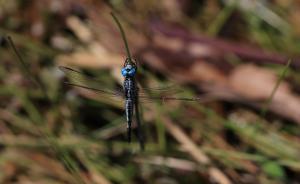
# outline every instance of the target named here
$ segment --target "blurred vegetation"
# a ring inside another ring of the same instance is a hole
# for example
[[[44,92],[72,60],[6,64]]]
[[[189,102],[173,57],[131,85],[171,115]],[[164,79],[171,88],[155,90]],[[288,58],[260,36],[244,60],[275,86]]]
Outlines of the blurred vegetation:
[[[299,1],[283,0],[268,1],[224,0],[199,1],[195,0],[127,1],[110,0],[102,1],[85,0],[71,1],[50,0],[38,1],[11,0],[0,1],[1,43],[0,56],[1,60],[0,71],[0,183],[6,184],[13,183],[97,183],[101,184],[118,183],[149,183],[166,184],[191,183],[298,183],[300,171],[300,98],[299,94],[300,76],[300,5]],[[133,57],[139,61],[139,82],[144,88],[171,85],[170,91],[163,94],[184,97],[199,96],[204,102],[166,101],[153,101],[141,100],[143,127],[146,144],[146,151],[140,151],[137,138],[129,145],[126,141],[126,126],[122,99],[112,98],[83,89],[65,85],[64,81],[69,80],[57,66],[70,66],[96,78],[101,82],[86,81],[85,85],[112,88],[122,85],[120,70],[127,55],[119,32],[110,15],[111,10],[115,12],[123,24]],[[6,39],[10,35],[26,65],[21,63]],[[206,99],[207,95],[213,99]]]

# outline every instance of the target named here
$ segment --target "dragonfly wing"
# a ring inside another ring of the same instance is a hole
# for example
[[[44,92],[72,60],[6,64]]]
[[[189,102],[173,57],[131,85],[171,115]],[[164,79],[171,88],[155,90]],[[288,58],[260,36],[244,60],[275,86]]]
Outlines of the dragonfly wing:
[[[112,91],[104,89],[99,89],[95,88],[82,85],[73,83],[65,82],[64,83],[71,86],[72,86],[86,89],[91,90],[98,93],[110,95],[115,96],[122,96],[121,92],[116,91]]]
[[[148,88],[144,88],[146,87],[139,88],[139,94],[142,95],[147,95],[164,96],[170,96],[178,94],[183,92],[183,90],[178,88],[178,86],[176,85],[169,85],[167,86],[154,87]]]
[[[65,73],[68,79],[68,81],[64,82],[66,84],[70,86],[81,88],[91,91],[92,91],[98,94],[102,95],[106,97],[109,97],[117,99],[121,99],[121,96],[123,99],[123,88],[119,87],[118,87],[115,89],[105,88],[102,86],[100,85],[103,85],[103,81],[100,80],[96,78],[88,76],[84,74],[79,71],[72,69],[72,68],[60,66],[59,69]]]
[[[101,84],[103,81],[94,77],[88,76],[85,74],[77,70],[73,69],[69,67],[61,66],[57,67],[66,75],[69,80],[79,82],[86,82],[90,83],[92,80],[92,82],[96,82]]]
[[[179,101],[194,102],[203,103],[215,100],[216,99],[212,96],[208,94],[203,94],[205,95],[194,97],[182,97],[164,96],[160,95],[156,96],[151,96],[141,95],[137,96],[139,97],[139,101],[143,103],[148,102],[160,102],[175,101]]]

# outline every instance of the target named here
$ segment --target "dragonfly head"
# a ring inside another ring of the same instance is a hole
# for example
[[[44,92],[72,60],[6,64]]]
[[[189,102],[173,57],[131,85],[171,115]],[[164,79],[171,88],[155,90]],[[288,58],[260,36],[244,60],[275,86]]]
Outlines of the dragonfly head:
[[[136,73],[137,69],[136,64],[133,62],[128,58],[127,58],[124,64],[124,66],[121,71],[122,75],[125,77],[134,77]]]

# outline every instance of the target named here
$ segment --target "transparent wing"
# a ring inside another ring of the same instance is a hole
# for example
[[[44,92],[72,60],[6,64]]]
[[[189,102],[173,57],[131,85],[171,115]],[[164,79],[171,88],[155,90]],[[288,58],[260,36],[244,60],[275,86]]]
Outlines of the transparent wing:
[[[101,82],[101,80],[99,80],[93,77],[89,76],[88,76],[85,74],[77,70],[73,69],[69,67],[62,66],[58,66],[59,69],[69,78],[81,81],[83,82],[88,81]]]
[[[216,99],[214,97],[208,94],[206,94],[199,96],[190,98],[188,97],[183,97],[165,96],[151,96],[153,95],[147,96],[139,95],[139,101],[142,102],[150,102],[159,101],[163,102],[172,101],[178,101],[195,102],[202,103],[211,101]]]
[[[181,93],[184,91],[180,89],[179,90],[178,86],[173,84],[173,85],[162,86],[147,88],[149,87],[139,87],[139,94],[142,95],[148,95],[165,96],[169,96]]]
[[[60,66],[59,65],[59,69],[65,74],[69,81],[64,83],[71,86],[78,87],[93,91],[98,93],[103,94],[110,96],[123,96],[123,89],[120,87],[108,88],[110,87],[98,87],[102,85],[103,85],[103,81],[99,79],[89,76],[81,72],[68,67]]]
[[[185,91],[177,85],[176,84],[172,84],[172,85],[165,86],[152,88],[142,88],[143,93],[139,92],[139,101],[142,102],[149,102],[160,101],[164,102],[171,101],[181,101],[200,102],[204,102],[211,101],[212,99],[212,95],[210,94],[204,94],[200,96],[194,97],[188,97],[182,93]]]
[[[78,87],[86,89],[91,90],[98,93],[110,95],[115,96],[122,96],[122,93],[118,91],[111,91],[104,89],[98,89],[82,85],[73,83],[65,82],[64,83],[71,86]]]
[[[68,85],[79,87],[87,89],[92,90],[98,93],[104,93],[114,95],[119,95],[123,94],[123,88],[121,87],[115,87],[115,89],[105,88],[99,86],[103,85],[104,81],[87,75],[77,70],[67,67],[63,66],[59,66],[59,68],[66,76],[69,80],[69,82],[64,82]],[[168,96],[181,92],[183,91],[178,90],[176,85],[169,85],[167,86],[161,86],[153,88],[147,88],[141,87],[139,91],[140,96],[141,95],[154,95],[159,96],[157,95]]]
[[[81,72],[68,67],[60,66],[59,69],[65,73],[68,78],[72,82],[64,82],[68,85],[85,89],[90,90],[115,100],[118,99],[118,100],[123,99],[124,93],[122,86],[115,89],[100,87],[104,81],[102,81],[93,77],[88,76]],[[199,97],[191,97],[193,98],[178,96],[178,94],[184,92],[175,85],[169,85],[167,86],[163,86],[152,88],[145,88],[139,89],[138,95],[139,99],[139,102],[144,103],[148,103],[160,101],[164,102],[171,101],[180,101],[201,102],[205,102],[211,99],[209,95],[203,95]]]

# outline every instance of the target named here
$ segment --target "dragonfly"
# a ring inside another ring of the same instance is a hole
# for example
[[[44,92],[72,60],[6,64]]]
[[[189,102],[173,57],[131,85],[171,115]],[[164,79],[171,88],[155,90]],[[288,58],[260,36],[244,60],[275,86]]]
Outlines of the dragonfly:
[[[146,101],[150,102],[155,101],[159,101],[163,102],[168,101],[182,101],[203,102],[208,100],[209,96],[196,97],[192,98],[184,97],[174,97],[174,94],[183,92],[173,87],[174,85],[169,86],[160,88],[151,88],[145,89],[146,93],[140,91],[137,82],[136,76],[138,69],[138,65],[136,60],[132,58],[129,49],[126,37],[123,29],[119,21],[115,15],[112,12],[111,14],[113,18],[117,24],[121,33],[125,46],[127,54],[127,58],[125,59],[124,64],[121,70],[121,74],[124,79],[122,88],[115,89],[100,87],[98,86],[103,86],[100,81],[77,70],[64,66],[59,66],[59,69],[65,73],[72,81],[76,80],[73,82],[65,82],[65,84],[75,87],[83,88],[89,90],[108,96],[115,97],[119,97],[124,98],[125,102],[124,106],[126,119],[127,129],[127,138],[128,142],[131,142],[131,133],[133,118],[134,113],[135,115],[138,133],[137,134],[141,149],[144,150],[144,136],[143,138],[139,109],[139,103],[142,103]],[[97,87],[85,85],[85,81],[88,82],[93,81],[98,83]],[[81,82],[75,82],[77,80],[81,80]]]
[[[158,102],[165,103],[168,101],[182,101],[201,102],[205,102],[210,99],[210,95],[203,95],[200,97],[195,97],[191,98],[187,97],[179,97],[175,96],[184,91],[178,89],[176,85],[168,85],[164,87],[142,88],[138,84],[136,77],[138,66],[135,60],[131,58],[126,58],[123,66],[120,72],[124,79],[122,87],[104,87],[103,81],[79,71],[69,67],[63,66],[59,66],[59,69],[67,76],[68,81],[63,82],[67,85],[79,88],[81,88],[98,93],[113,100],[120,100],[124,99],[124,106],[126,119],[127,129],[127,138],[128,142],[131,142],[133,117],[135,114],[135,118],[137,127],[137,137],[139,141],[141,149],[144,150],[144,139],[142,131],[139,109],[140,103],[147,103]]]

